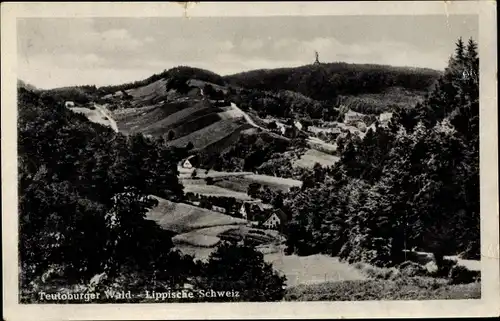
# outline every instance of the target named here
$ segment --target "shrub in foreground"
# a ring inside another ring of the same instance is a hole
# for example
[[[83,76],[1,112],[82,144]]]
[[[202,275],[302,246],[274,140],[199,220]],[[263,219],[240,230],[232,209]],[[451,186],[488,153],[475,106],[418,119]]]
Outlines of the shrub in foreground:
[[[301,285],[287,289],[285,296],[285,301],[350,301],[373,300],[430,300],[453,299],[479,299],[481,296],[481,288],[480,283],[476,283],[451,285],[444,280],[417,277],[419,278],[401,278],[396,281],[378,280],[363,280],[332,282],[310,285]]]

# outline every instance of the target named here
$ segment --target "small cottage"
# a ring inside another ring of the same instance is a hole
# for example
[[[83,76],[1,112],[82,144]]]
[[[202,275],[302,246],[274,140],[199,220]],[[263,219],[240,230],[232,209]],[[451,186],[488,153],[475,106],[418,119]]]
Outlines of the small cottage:
[[[263,216],[266,210],[268,210],[272,208],[272,206],[268,204],[261,203],[260,201],[250,201],[242,204],[239,211],[240,215],[245,219],[250,220],[257,220]]]
[[[300,122],[301,121],[296,121],[295,120],[294,125],[298,130],[302,130],[303,126]]]
[[[247,207],[248,209],[248,203],[243,203],[241,207],[240,208],[239,213],[244,219],[248,219],[248,212]]]
[[[276,213],[273,213],[263,224],[266,228],[271,229],[276,229],[281,224],[281,220],[280,219]]]
[[[285,135],[286,131],[286,127],[283,123],[276,121],[277,129],[282,135]]]
[[[269,212],[269,215],[265,221],[264,220],[263,226],[269,229],[273,229],[281,231],[283,230],[287,223],[287,218],[285,213],[280,209],[276,209]]]
[[[187,159],[182,162],[182,167],[185,168],[189,169],[193,168],[193,166],[191,162],[190,163],[189,159]]]
[[[212,207],[212,211],[215,211],[221,213],[226,213],[226,209],[222,207],[213,205]]]
[[[199,163],[199,158],[196,156],[198,155],[192,155],[188,157],[180,162],[180,166],[187,169],[191,169],[196,167]]]
[[[363,120],[363,114],[355,112],[351,110],[350,110],[345,114],[344,119],[344,123],[347,124],[352,124],[354,125],[359,121]]]

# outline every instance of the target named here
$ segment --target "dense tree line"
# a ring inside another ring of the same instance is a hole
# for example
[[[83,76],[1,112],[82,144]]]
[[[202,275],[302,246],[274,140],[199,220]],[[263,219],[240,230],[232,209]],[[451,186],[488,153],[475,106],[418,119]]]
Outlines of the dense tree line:
[[[479,258],[479,119],[478,68],[479,62],[476,43],[470,40],[466,46],[460,39],[444,73],[425,101],[412,109],[402,108],[396,112],[388,128],[377,127],[375,131],[369,130],[363,140],[354,136],[342,144],[341,160],[328,173],[317,178],[311,177],[310,182],[301,189],[288,194],[284,205],[292,218],[288,233],[288,251],[302,254],[322,252],[340,256],[349,261],[364,261],[379,265],[394,265],[404,260],[404,249],[410,250],[416,248],[434,253],[438,265],[443,264],[443,255],[462,253],[464,257]]]
[[[238,140],[231,147],[224,151],[219,155],[201,155],[201,167],[222,171],[253,171],[267,160],[271,159],[273,155],[285,152],[292,145],[288,140],[280,139],[266,133],[262,133],[257,135],[241,135]]]
[[[147,253],[140,248],[154,248],[154,242],[164,242],[167,249],[171,243],[167,235],[143,219],[146,210],[155,204],[146,196],[153,193],[176,201],[183,196],[182,186],[178,180],[175,160],[183,157],[184,151],[168,149],[159,142],[149,141],[141,136],[124,137],[103,126],[91,123],[83,116],[67,110],[61,101],[55,100],[47,95],[40,95],[20,88],[19,93],[19,160],[20,256],[26,284],[55,265],[66,277],[78,281],[104,271],[110,274],[118,273],[119,267],[126,262],[141,264]],[[157,240],[150,237],[157,234]]]
[[[441,74],[434,70],[387,66],[340,63],[327,63],[319,65],[311,65],[294,68],[284,68],[268,70],[255,70],[224,77],[228,83],[251,89],[268,90],[289,90],[297,92],[317,100],[334,100],[339,95],[354,95],[362,93],[378,93],[390,87],[401,87],[414,90],[427,90]]]
[[[258,115],[263,117],[272,116],[283,118],[305,117],[315,119],[332,120],[336,120],[338,116],[338,111],[336,108],[336,102],[332,100],[319,101],[303,95],[299,93],[288,90],[274,90],[274,91],[255,89],[245,89],[233,94],[229,93],[227,98],[237,104],[242,109],[247,111],[251,109],[257,112]]]
[[[220,85],[226,84],[222,77],[210,71],[198,68],[183,66],[178,66],[153,75],[147,79],[119,85],[105,86],[99,87],[98,91],[100,96],[126,90],[148,85],[161,79],[169,79],[173,83],[182,84],[191,79],[196,79]]]

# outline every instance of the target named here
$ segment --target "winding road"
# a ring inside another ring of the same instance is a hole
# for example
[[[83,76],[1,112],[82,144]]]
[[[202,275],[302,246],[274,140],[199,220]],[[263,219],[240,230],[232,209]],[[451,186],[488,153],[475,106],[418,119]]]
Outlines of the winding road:
[[[118,127],[115,121],[108,112],[102,105],[94,104],[95,108],[105,117],[107,118],[110,124],[110,126],[115,132],[119,132]]]

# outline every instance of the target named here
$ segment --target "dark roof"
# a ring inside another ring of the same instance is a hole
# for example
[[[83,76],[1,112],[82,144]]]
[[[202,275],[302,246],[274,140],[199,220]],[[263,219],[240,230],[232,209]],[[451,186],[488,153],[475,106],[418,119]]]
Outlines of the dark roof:
[[[265,221],[267,221],[273,214],[277,214],[281,221],[281,223],[283,223],[287,222],[287,218],[288,220],[286,213],[285,213],[280,209],[274,209],[268,213],[270,214],[268,216],[267,214]]]

